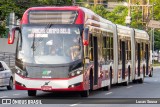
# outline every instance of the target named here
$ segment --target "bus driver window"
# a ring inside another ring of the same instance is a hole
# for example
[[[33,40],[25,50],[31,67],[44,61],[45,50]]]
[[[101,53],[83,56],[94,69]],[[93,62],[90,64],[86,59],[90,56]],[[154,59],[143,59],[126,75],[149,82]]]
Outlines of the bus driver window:
[[[73,41],[72,44],[70,48],[71,55],[71,59],[74,61],[75,60],[80,59],[81,55],[80,57],[81,54],[80,53],[81,48],[80,43],[80,38],[78,37],[74,38],[73,37]]]
[[[71,56],[72,60],[76,60],[78,58],[79,60],[80,55],[79,57],[80,53],[80,46],[73,46],[70,48],[71,52]]]

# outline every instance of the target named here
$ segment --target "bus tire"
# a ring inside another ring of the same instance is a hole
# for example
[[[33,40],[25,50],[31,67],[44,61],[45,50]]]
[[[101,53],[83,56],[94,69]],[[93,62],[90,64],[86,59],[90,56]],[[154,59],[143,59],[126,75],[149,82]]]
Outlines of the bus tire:
[[[89,95],[89,90],[84,90],[86,91],[83,91],[80,93],[81,97],[88,97]]]
[[[149,75],[149,77],[153,77],[153,69],[151,69],[151,71]]]
[[[145,73],[144,75],[145,69],[143,65],[143,74],[142,79],[141,77],[138,81],[138,83],[143,83],[144,81],[144,77]]]
[[[28,96],[36,96],[36,92],[38,91],[34,90],[28,90]]]
[[[138,81],[139,83],[143,83],[144,81],[144,76],[142,79],[141,77]]]
[[[137,83],[137,80],[134,79],[133,81],[132,79],[132,83]]]

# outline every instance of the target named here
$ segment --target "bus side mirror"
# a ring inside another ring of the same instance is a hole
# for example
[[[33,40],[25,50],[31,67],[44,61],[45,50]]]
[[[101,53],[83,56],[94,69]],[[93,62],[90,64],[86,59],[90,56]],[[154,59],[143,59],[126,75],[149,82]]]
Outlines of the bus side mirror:
[[[20,28],[18,27],[16,27],[12,29],[10,33],[9,31],[8,38],[8,44],[13,44],[14,43],[15,35],[16,31],[18,30],[20,33]]]
[[[89,28],[85,28],[84,30],[83,37],[83,45],[88,46],[89,42],[88,36],[89,38],[88,34],[89,36]]]

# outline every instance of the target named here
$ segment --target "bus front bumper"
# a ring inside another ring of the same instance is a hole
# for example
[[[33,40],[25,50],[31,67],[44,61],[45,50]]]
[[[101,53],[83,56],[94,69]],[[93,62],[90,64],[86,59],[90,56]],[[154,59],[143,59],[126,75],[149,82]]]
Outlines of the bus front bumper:
[[[18,90],[34,90],[51,91],[82,91],[84,90],[83,81],[83,74],[80,75],[75,77],[70,78],[58,79],[54,79],[48,78],[50,79],[45,78],[39,79],[41,78],[37,79],[29,78],[25,78],[17,74],[15,74],[15,88]]]

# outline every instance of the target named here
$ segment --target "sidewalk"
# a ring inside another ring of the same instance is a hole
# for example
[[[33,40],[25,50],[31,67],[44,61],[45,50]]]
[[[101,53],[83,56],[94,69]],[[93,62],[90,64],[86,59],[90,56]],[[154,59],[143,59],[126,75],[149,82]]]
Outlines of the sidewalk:
[[[153,69],[160,69],[160,66],[153,66]]]

